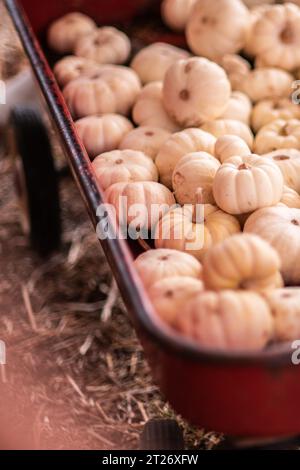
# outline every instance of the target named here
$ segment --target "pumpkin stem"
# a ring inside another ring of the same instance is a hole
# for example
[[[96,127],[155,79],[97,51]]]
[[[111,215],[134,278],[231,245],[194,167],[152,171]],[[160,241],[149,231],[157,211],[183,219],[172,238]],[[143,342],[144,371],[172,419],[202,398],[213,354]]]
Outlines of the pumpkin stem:
[[[250,165],[249,165],[245,163],[241,164],[238,168],[238,170],[249,170],[251,168]]]

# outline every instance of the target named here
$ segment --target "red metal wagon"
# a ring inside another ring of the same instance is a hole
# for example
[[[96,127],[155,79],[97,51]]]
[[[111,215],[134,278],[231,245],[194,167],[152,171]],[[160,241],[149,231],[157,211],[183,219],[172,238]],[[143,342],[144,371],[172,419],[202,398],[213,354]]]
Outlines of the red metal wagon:
[[[101,243],[148,358],[154,378],[175,410],[192,423],[231,435],[252,438],[284,438],[300,434],[300,366],[293,365],[291,344],[278,345],[258,353],[224,353],[202,349],[167,330],[156,319],[150,303],[133,266],[134,251],[125,240],[105,240]],[[65,154],[94,226],[100,223],[96,213],[98,207],[104,200],[103,193],[96,180],[89,158],[76,133],[74,124],[41,46],[44,41],[46,30],[51,21],[72,10],[79,10],[97,19],[99,24],[119,23],[125,26],[134,21],[137,14],[147,13],[147,9],[159,8],[159,1],[143,0],[78,0],[43,2],[36,0],[4,0],[20,37],[48,107],[50,115],[61,138]],[[153,30],[153,41],[159,35]],[[182,38],[174,38],[179,44]]]

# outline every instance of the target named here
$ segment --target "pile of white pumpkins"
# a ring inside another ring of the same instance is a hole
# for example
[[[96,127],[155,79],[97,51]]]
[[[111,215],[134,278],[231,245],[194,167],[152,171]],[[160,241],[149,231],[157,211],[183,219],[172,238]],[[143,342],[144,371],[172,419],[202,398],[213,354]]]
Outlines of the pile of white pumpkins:
[[[163,43],[154,43],[141,50],[132,58],[130,39],[114,27],[97,27],[93,20],[79,13],[72,13],[53,23],[48,32],[49,46],[65,56],[55,65],[54,72],[76,124],[78,133],[90,157],[100,185],[106,192],[107,200],[117,208],[122,195],[128,199],[128,223],[132,222],[130,206],[139,202],[145,209],[141,227],[155,233],[155,249],[149,249],[135,261],[135,266],[152,301],[162,327],[170,328],[203,347],[225,350],[260,350],[273,343],[300,339],[300,106],[291,100],[295,80],[300,77],[300,7],[295,3],[284,3],[232,0],[163,0],[162,15],[166,24],[175,31],[184,32],[191,52]],[[153,204],[163,205],[165,209],[154,217],[148,217]],[[199,220],[195,208],[200,204],[204,215]]]

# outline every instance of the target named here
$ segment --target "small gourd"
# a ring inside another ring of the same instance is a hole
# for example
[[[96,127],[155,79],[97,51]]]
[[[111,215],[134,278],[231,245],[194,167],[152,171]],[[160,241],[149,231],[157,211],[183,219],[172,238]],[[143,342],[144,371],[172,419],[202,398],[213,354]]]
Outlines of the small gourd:
[[[231,84],[233,90],[239,89],[241,81],[248,75],[251,69],[251,65],[247,60],[236,54],[226,54],[221,58],[220,64],[223,68],[227,74]]]
[[[168,114],[163,105],[162,93],[163,87],[162,82],[152,82],[145,86],[140,93],[133,108],[133,112],[132,113],[134,122],[138,125],[143,127],[147,126],[158,127],[174,133],[179,131],[180,127]]]
[[[230,99],[231,93],[231,85],[224,70],[219,65],[204,58],[195,57],[190,59],[178,61],[169,68],[165,75],[163,89],[163,100],[165,108],[171,117],[183,127],[198,127],[207,121],[215,119],[221,116],[225,111]]]
[[[134,58],[131,64],[131,66],[139,76],[142,83],[145,84],[157,81],[162,81],[168,68],[176,62],[176,61],[189,58],[190,54],[186,51],[166,43],[154,43],[147,47],[142,49]]]
[[[114,113],[128,115],[141,89],[140,81],[134,71],[125,67],[108,65],[110,66],[102,66],[100,71],[89,78],[79,78],[70,82],[64,89],[63,93],[68,106],[74,118],[79,118],[91,115]]]
[[[280,149],[296,149],[300,150],[300,120],[292,119],[287,121],[280,119],[268,124],[261,128],[255,137],[254,146],[254,152],[255,152],[261,155]]]
[[[197,0],[163,0],[161,7],[161,11],[162,17],[166,25],[176,32],[183,32],[186,26],[193,7],[196,1]]]
[[[161,183],[172,189],[172,178],[174,170],[177,164],[182,157],[187,154],[190,153],[203,151],[213,155],[216,139],[213,135],[200,129],[192,128],[174,134],[163,144],[156,158],[155,162],[159,172]]]
[[[216,158],[218,158],[221,163],[224,163],[228,159],[232,157],[238,156],[242,157],[247,156],[251,154],[251,150],[250,149],[244,140],[237,136],[233,135],[225,135],[218,138],[215,145],[215,149],[214,154]]]
[[[105,190],[115,183],[128,182],[151,181],[158,182],[158,172],[152,160],[142,152],[131,150],[115,150],[110,152],[104,153],[95,158],[92,164],[98,181],[101,187]]]
[[[293,103],[290,99],[286,98],[282,98],[280,99],[273,99],[263,100],[257,103],[254,107],[252,113],[251,119],[251,123],[253,130],[257,133],[261,128],[270,123],[276,120],[281,119],[283,120],[300,119],[300,109],[299,105]]]
[[[256,102],[267,99],[273,99],[287,97],[291,94],[294,79],[291,74],[278,68],[273,68],[261,67],[253,70],[239,82],[236,89],[244,93],[254,102]]]
[[[75,45],[79,38],[91,32],[96,29],[96,24],[90,17],[78,12],[72,12],[53,22],[48,31],[48,44],[51,49],[61,54],[66,54],[74,52]]]
[[[300,191],[300,150],[290,149],[279,149],[279,150],[263,155],[264,158],[268,158],[272,160],[280,169],[282,173],[284,179],[285,185],[293,189],[299,193]]]
[[[241,92],[234,91],[231,95],[229,102],[225,111],[220,118],[225,119],[229,119],[233,120],[240,121],[249,126],[250,122],[250,118],[252,110],[252,104],[248,96]]]
[[[221,211],[218,207],[210,205],[204,205],[196,207],[189,206],[173,209],[166,214],[158,223],[155,234],[155,244],[156,248],[165,248],[174,249],[188,253],[194,256],[201,262],[208,250],[214,245],[224,240],[228,237],[241,231],[238,220],[234,217]]]
[[[201,129],[212,134],[217,138],[226,135],[235,135],[239,137],[245,141],[248,147],[252,149],[254,139],[253,134],[248,125],[247,125],[242,122],[236,120],[230,119],[218,119],[213,121],[208,122],[201,126]]]
[[[260,157],[256,155],[251,155],[244,157],[233,157],[225,161],[216,174],[213,185],[213,195],[218,206],[224,211],[234,215],[242,214],[251,212],[263,207],[276,205],[280,201],[282,196],[284,183],[282,173],[276,164],[270,159]]]
[[[187,154],[180,159],[173,172],[172,183],[174,194],[177,201],[180,205],[189,204],[195,204],[198,202],[204,204],[214,204],[213,190],[212,187],[216,173],[220,167],[220,162],[214,157],[212,155],[205,152],[196,152]]]
[[[245,225],[245,232],[253,233],[258,235],[271,244],[278,253],[281,259],[282,266],[281,271],[286,284],[289,285],[299,285],[300,281],[300,266],[297,261],[300,255],[300,209],[296,209],[278,206],[269,208],[261,209],[250,216]]]
[[[275,339],[278,341],[289,341],[298,340],[300,336],[300,289],[295,287],[290,288],[278,289],[266,293],[265,296],[271,310],[274,321],[275,331]]]
[[[272,246],[260,237],[253,234],[246,233],[234,235],[215,245],[208,251],[204,259],[203,266],[203,277],[206,287],[213,290],[234,289],[256,290],[260,291],[277,288],[282,286],[282,278],[280,273],[281,265],[280,257]]]
[[[106,194],[107,202],[115,208],[117,220],[122,227],[130,224],[132,232],[137,236],[139,231],[143,233],[155,227],[161,217],[173,207],[176,203],[174,196],[166,187],[159,183],[147,181],[145,182],[123,182],[114,184],[107,189]],[[149,162],[153,163],[149,157]]]
[[[116,149],[125,135],[129,133],[133,128],[131,122],[123,116],[116,114],[108,114],[101,116],[89,116],[81,119],[75,122],[76,129],[91,159],[102,153]]]
[[[67,56],[56,63],[54,69],[54,73],[56,78],[58,82],[61,87],[65,87],[71,81],[81,77],[90,76],[97,73],[99,70],[99,65],[94,62],[87,59],[82,58],[74,56]]]
[[[151,301],[156,312],[161,319],[169,325],[171,326],[174,319],[179,312],[182,312],[188,301],[189,301],[203,290],[203,283],[198,279],[190,277],[172,277],[160,280],[151,286],[148,292]]]
[[[124,64],[129,57],[131,50],[131,44],[129,39],[126,34],[113,27],[107,26],[97,29],[79,39],[76,44],[75,51],[75,55],[89,59],[101,64]]]
[[[120,143],[119,149],[129,149],[141,151],[148,155],[154,161],[160,149],[164,143],[171,135],[169,131],[160,128],[148,126],[142,126],[144,127],[139,127],[126,134]]]
[[[280,203],[290,208],[293,208],[300,209],[300,195],[294,190],[287,186],[284,186],[283,193]]]
[[[248,10],[241,0],[220,0],[216,1],[206,0],[202,0],[195,3],[187,23],[186,33],[188,45],[196,55],[203,56],[215,61],[219,61],[225,54],[232,54],[237,52],[242,49],[246,41],[250,19],[250,15]]]
[[[286,70],[291,71],[300,66],[300,39],[299,35],[300,21],[300,11],[299,6],[290,3],[283,5],[277,5],[271,6],[263,11],[253,26],[251,32],[250,40],[252,53],[257,57],[265,64],[269,66],[279,67]]]
[[[164,249],[159,249],[157,250],[150,250],[144,253],[137,258],[134,263],[136,269],[146,289],[149,290],[152,286],[158,282],[169,278],[180,277],[195,278],[193,279],[201,280],[202,272],[202,264],[191,255],[174,250]]]
[[[186,305],[183,311],[179,312],[173,321],[172,325],[175,330],[185,337],[194,341],[200,346],[214,350],[229,351],[258,351],[266,347],[273,338],[274,330],[274,324],[270,309],[267,303],[262,296],[254,292],[248,292],[240,291],[234,292],[228,290],[221,292],[203,292],[192,298]]]

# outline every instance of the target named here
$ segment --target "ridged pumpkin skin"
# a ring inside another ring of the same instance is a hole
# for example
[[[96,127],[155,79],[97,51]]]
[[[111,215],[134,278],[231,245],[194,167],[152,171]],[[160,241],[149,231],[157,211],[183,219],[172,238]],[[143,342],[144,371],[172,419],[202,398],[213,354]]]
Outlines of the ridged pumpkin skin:
[[[252,127],[257,133],[261,128],[270,123],[276,120],[281,119],[283,120],[300,119],[300,109],[299,105],[295,104],[288,98],[283,98],[279,99],[273,99],[263,100],[259,102],[254,106],[251,119]]]
[[[226,239],[209,250],[205,257],[203,265],[203,277],[206,287],[213,290],[232,289],[241,289],[262,291],[264,290],[277,288],[282,286],[282,279],[280,274],[281,262],[279,256],[273,247],[260,237],[248,233],[234,235]]]
[[[216,138],[209,133],[196,128],[191,128],[174,134],[164,143],[159,152],[155,161],[159,172],[161,183],[172,189],[172,179],[173,173],[177,164],[182,157],[190,153],[199,152],[205,152],[213,155],[216,141]]]
[[[269,159],[263,158],[256,155],[252,155],[247,157],[233,157],[225,161],[218,171],[214,180],[213,187],[213,195],[218,206],[224,211],[234,215],[249,213],[263,207],[273,206],[280,202],[283,191],[283,177],[280,170],[276,164]]]
[[[73,52],[77,41],[82,36],[96,29],[96,23],[89,17],[78,12],[74,12],[69,14],[68,14],[53,22],[49,28],[47,37],[50,48],[61,54],[67,54]]]
[[[287,186],[284,186],[283,193],[280,203],[281,203],[287,206],[287,207],[292,208],[300,209],[300,195],[294,190]]]
[[[147,126],[143,126],[132,130],[126,134],[120,143],[119,149],[123,150],[128,149],[136,150],[144,152],[147,155],[154,161],[160,149],[167,139],[171,137],[171,133],[167,130],[156,127]]]
[[[135,123],[140,126],[152,126],[164,129],[174,133],[180,131],[180,127],[168,114],[163,105],[162,92],[163,86],[162,82],[151,82],[144,87],[138,96],[134,105],[132,115]]]
[[[205,152],[196,152],[185,155],[181,158],[174,169],[172,180],[172,184],[175,197],[177,201],[180,205],[201,203],[204,204],[214,204],[213,190],[212,187],[216,173],[220,167],[220,162],[213,156]]]
[[[131,44],[129,39],[124,33],[113,27],[109,26],[105,26],[97,29],[79,39],[76,44],[75,51],[75,55],[89,59],[101,64],[124,64],[129,57],[131,50]]]
[[[231,85],[224,70],[219,65],[204,58],[195,57],[190,59],[178,61],[169,68],[165,75],[163,87],[163,101],[165,108],[170,116],[182,127],[198,127],[207,121],[215,119],[221,116],[226,109],[231,95]]]
[[[249,126],[250,122],[250,118],[252,110],[252,104],[250,100],[247,95],[241,92],[237,91],[233,91],[230,98],[229,102],[225,111],[220,118],[225,119],[229,119],[233,120],[240,121]]]
[[[157,282],[170,278],[179,277],[186,277],[200,280],[202,275],[202,264],[191,255],[174,250],[164,249],[159,249],[157,250],[150,250],[142,254],[135,260],[134,265],[144,285],[147,290]]]
[[[92,61],[87,59],[74,56],[67,56],[62,59],[56,63],[53,70],[56,78],[60,86],[64,87],[71,81],[81,77],[87,77],[97,73],[100,69],[100,66],[96,63]]]
[[[76,121],[75,125],[78,133],[91,159],[102,153],[111,151],[117,148],[125,135],[133,129],[131,122],[123,116],[115,114],[108,114],[101,116],[89,116]]]
[[[300,150],[300,120],[293,119],[288,121],[280,119],[266,125],[260,129],[255,138],[254,147],[254,151],[261,155],[280,149],[296,149]]]
[[[235,135],[243,139],[251,150],[253,146],[254,137],[252,132],[248,126],[242,122],[232,119],[216,119],[218,120],[208,122],[201,126],[202,130],[203,130],[212,134],[217,138],[221,137],[225,135]]]
[[[286,284],[289,285],[298,285],[300,282],[300,266],[298,261],[300,254],[300,209],[293,209],[286,207],[274,207],[270,208],[266,208],[256,212],[250,216],[245,225],[245,232],[257,234],[263,239],[270,243],[280,256],[282,265],[281,271]]]
[[[201,0],[195,4],[188,21],[186,30],[187,42],[192,51],[197,55],[207,57],[212,60],[219,61],[224,54],[234,53],[239,51],[244,45],[246,40],[250,18],[249,12],[241,0]]]
[[[113,151],[104,153],[95,158],[92,164],[97,178],[100,185],[104,190],[108,189],[111,185],[122,182],[142,182],[149,181],[158,182],[158,172],[152,160],[142,152],[131,150],[115,150]]]
[[[79,118],[91,115],[114,113],[128,115],[141,89],[140,81],[134,71],[126,67],[109,65],[101,66],[100,71],[88,78],[79,78],[70,82],[63,90],[63,94],[73,117]]]
[[[143,84],[163,80],[168,69],[172,65],[177,61],[189,58],[190,56],[189,52],[166,43],[155,43],[144,48],[136,55],[131,63],[131,67],[137,74]]]
[[[282,149],[274,151],[268,154],[263,155],[264,158],[268,158],[272,160],[278,166],[282,173],[284,179],[285,185],[298,192],[300,192],[300,150],[290,149]]]
[[[189,277],[171,277],[166,279],[160,280],[151,286],[148,292],[150,299],[157,314],[162,320],[171,326],[174,319],[179,312],[182,312],[188,301],[194,297],[203,290],[203,282],[197,279]]]
[[[174,249],[188,253],[194,256],[202,262],[207,251],[214,245],[224,240],[234,234],[239,233],[241,229],[238,220],[234,217],[225,213],[215,206],[209,205],[203,205],[201,212],[199,209],[199,214],[195,214],[193,207],[187,206],[175,209],[168,212],[158,223],[155,234],[155,244],[156,248],[163,248]]]
[[[250,63],[239,55],[235,54],[226,54],[221,58],[220,64],[226,72],[228,76],[231,86],[234,91],[239,89],[241,81],[247,76],[251,69]]]
[[[275,331],[275,339],[278,341],[289,341],[298,340],[300,336],[300,289],[295,287],[296,288],[290,288],[278,289],[265,293],[265,297],[270,307],[274,319]]]
[[[252,153],[250,149],[244,140],[237,136],[233,135],[224,135],[226,136],[219,137],[216,142],[215,146],[215,150],[214,154],[216,158],[218,158],[221,163],[223,163],[230,158],[237,156],[241,157],[248,156]]]
[[[156,182],[136,182],[128,183],[118,183],[114,184],[107,189],[106,194],[107,202],[115,208],[117,219],[120,224],[130,224],[133,231],[140,231],[137,229],[149,230],[156,225],[160,218],[176,204],[173,194],[164,186]],[[126,206],[120,205],[120,202],[126,202]]]
[[[290,96],[294,79],[292,75],[285,71],[278,68],[273,68],[262,67],[252,70],[237,86],[237,90],[238,90],[244,93],[255,103],[261,100],[288,97]]]
[[[173,323],[173,328],[181,334],[194,341],[200,346],[216,350],[231,351],[254,351],[262,349],[273,339],[274,323],[267,303],[261,296],[253,292],[244,292],[238,291],[234,292],[225,290],[219,293],[213,292],[205,292],[200,294],[188,302],[183,311],[178,313]]]

